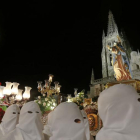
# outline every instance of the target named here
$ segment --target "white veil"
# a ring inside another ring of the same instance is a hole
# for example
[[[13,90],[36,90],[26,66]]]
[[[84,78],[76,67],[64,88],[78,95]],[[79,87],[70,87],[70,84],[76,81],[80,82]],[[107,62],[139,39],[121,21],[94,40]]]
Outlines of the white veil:
[[[98,107],[99,115],[103,122],[103,127],[98,133],[96,136],[96,140],[140,140],[140,103],[138,100],[140,97],[136,91],[132,86],[124,84],[120,84],[113,86],[108,89],[104,90],[100,95],[98,101]]]

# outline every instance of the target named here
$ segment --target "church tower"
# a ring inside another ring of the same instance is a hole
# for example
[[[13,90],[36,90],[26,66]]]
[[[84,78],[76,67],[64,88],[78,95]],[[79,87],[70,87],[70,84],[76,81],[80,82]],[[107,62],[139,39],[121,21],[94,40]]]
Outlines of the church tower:
[[[109,11],[108,22],[107,36],[106,37],[104,32],[103,30],[102,43],[103,46],[101,55],[102,61],[102,74],[103,78],[109,77],[110,76],[114,76],[114,72],[113,67],[111,62],[112,58],[112,53],[108,50],[107,45],[111,46],[112,47],[115,41],[119,41],[118,40],[117,36],[119,36],[122,43],[123,44],[124,44],[124,40],[122,36],[119,33],[117,25],[115,22],[113,15],[111,11]],[[125,46],[124,47],[126,50]]]

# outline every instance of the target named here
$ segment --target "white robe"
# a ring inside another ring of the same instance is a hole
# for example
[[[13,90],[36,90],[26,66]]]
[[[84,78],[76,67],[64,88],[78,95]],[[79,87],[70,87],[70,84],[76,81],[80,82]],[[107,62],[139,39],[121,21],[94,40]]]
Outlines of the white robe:
[[[54,109],[52,117],[52,123],[51,127],[52,135],[50,138],[50,140],[86,140],[85,131],[83,116],[82,116],[81,112],[76,104],[71,102],[72,103],[65,102],[60,104]],[[80,120],[80,123],[76,123],[77,121],[75,120]]]
[[[22,108],[20,114],[19,120],[19,124],[17,125],[15,130],[10,133],[9,135],[5,136],[3,140],[44,140],[44,136],[42,130],[43,132],[43,125],[41,121],[41,112],[39,106],[34,102],[33,101],[26,103]]]
[[[140,97],[136,91],[132,86],[124,84],[117,84],[119,85],[115,85],[105,90],[101,93],[100,94],[98,101],[98,107],[99,115],[103,122],[103,127],[98,133],[96,136],[96,140],[140,140],[140,103],[138,100]]]
[[[9,106],[6,111],[2,119],[2,121],[0,125],[0,137],[2,137],[6,135],[15,129],[19,119],[19,115],[20,111],[19,107],[17,105],[13,104],[14,105]]]

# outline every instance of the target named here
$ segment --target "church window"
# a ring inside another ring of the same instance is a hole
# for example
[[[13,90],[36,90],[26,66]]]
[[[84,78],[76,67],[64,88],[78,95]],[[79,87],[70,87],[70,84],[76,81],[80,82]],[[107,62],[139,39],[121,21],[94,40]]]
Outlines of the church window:
[[[140,69],[139,65],[136,64],[137,69]]]
[[[112,66],[112,54],[110,54],[110,66]]]

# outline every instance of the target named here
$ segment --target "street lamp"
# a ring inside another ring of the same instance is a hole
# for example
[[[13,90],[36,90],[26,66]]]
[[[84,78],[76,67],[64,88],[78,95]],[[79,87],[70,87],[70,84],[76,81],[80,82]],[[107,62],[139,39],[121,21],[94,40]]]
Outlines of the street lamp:
[[[27,102],[29,100],[30,96],[30,90],[33,88],[29,87],[25,87],[25,91],[23,95],[22,96],[22,91],[24,90],[18,89],[19,83],[15,82],[11,83],[12,82],[5,82],[6,84],[5,88],[4,86],[0,86],[0,98],[1,100],[4,96],[5,98],[6,105],[7,103],[8,105],[15,104],[19,104],[17,105],[21,106]]]
[[[47,97],[52,96],[52,94],[59,94],[60,92],[61,85],[58,84],[60,83],[56,81],[55,83],[54,81],[55,86],[51,86],[53,77],[55,77],[51,74],[49,74],[49,80],[45,80],[45,84],[43,86],[42,81],[38,81],[37,84],[38,82],[38,87],[37,87],[39,92],[42,94],[47,94]]]
[[[55,81],[54,84],[54,86],[51,85],[53,80],[53,76],[54,77],[52,74],[49,74],[49,80],[45,80],[45,84],[43,86],[42,81],[37,81],[38,85],[37,87],[38,89],[38,93],[39,91],[42,95],[45,94],[47,95],[47,97],[54,95],[55,100],[56,99],[58,105],[61,101],[59,100],[61,100],[60,95],[60,91],[61,85],[59,85],[59,82]]]

